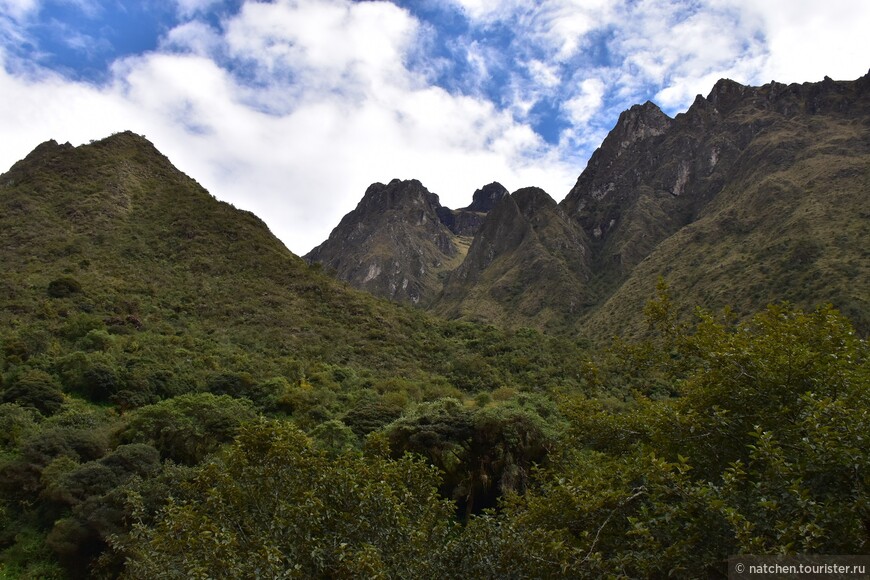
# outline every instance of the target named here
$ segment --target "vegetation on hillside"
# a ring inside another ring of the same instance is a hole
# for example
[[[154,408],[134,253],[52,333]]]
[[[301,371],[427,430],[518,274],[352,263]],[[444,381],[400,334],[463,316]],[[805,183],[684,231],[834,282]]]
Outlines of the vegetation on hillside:
[[[382,393],[364,387],[343,397],[335,383],[315,386],[303,377],[274,379],[297,398],[296,406],[241,376],[225,375],[213,384],[244,386],[232,394],[209,392],[208,387],[133,408],[72,393],[62,378],[6,355],[2,406],[3,572],[9,577],[215,577],[500,577],[703,576],[722,572],[729,554],[867,553],[870,515],[866,442],[870,405],[870,349],[840,314],[826,306],[808,313],[787,305],[772,306],[740,325],[700,312],[693,327],[680,326],[664,285],[646,310],[654,335],[645,341],[622,341],[582,359],[582,384],[546,379],[534,387],[507,387],[498,379],[473,391],[454,387],[426,403],[413,382],[396,381]],[[490,360],[490,369],[509,377],[518,357],[535,358],[536,340]],[[60,393],[59,406],[39,408],[40,399],[29,400],[27,389]],[[316,419],[302,400],[330,400]],[[510,345],[508,336],[489,343]]]
[[[807,312],[785,304],[771,306],[743,322],[699,312],[688,326],[663,281],[645,310],[649,336],[616,340],[606,349],[524,328],[513,330],[439,319],[352,290],[291,255],[256,218],[213,199],[139,137],[125,133],[79,149],[46,143],[0,178],[0,247],[6,267],[0,286],[0,578],[497,577],[703,576],[722,572],[726,556],[736,553],[866,553],[868,549],[868,344],[830,306]]]

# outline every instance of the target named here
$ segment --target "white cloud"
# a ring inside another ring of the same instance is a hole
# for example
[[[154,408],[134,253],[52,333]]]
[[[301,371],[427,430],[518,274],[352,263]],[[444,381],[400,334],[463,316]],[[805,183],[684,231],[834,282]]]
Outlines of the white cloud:
[[[187,18],[192,17],[198,14],[204,13],[215,5],[220,3],[222,0],[175,0],[179,14],[183,17]]]
[[[39,0],[0,0],[0,16],[6,16],[14,19],[19,20],[31,14],[37,10],[39,6]]]
[[[170,30],[161,43],[161,49],[169,51],[189,52],[203,56],[212,56],[221,50],[222,39],[217,31],[207,24],[194,20],[180,25]]]
[[[537,184],[559,199],[569,191],[588,156],[624,108],[652,97],[672,112],[685,109],[697,93],[707,94],[717,78],[728,76],[740,82],[801,81],[822,77],[853,78],[865,74],[869,4],[844,0],[814,2],[731,0],[547,1],[443,0],[461,6],[476,27],[508,22],[520,37],[516,54],[486,43],[485,35],[466,44],[470,73],[467,94],[453,94],[429,82],[444,64],[419,53],[431,40],[431,28],[391,3],[342,0],[278,0],[272,3],[246,1],[239,13],[225,18],[216,29],[196,16],[214,4],[211,0],[176,0],[185,20],[165,35],[156,51],[116,62],[105,86],[74,82],[16,58],[0,46],[0,132],[16,137],[0,139],[0,165],[3,170],[48,138],[80,144],[127,128],[144,134],[179,167],[220,198],[257,213],[292,250],[302,254],[323,240],[372,182],[417,177],[450,207],[466,206],[474,189],[495,179],[511,189]],[[562,131],[558,145],[547,145],[525,121],[541,98],[558,103],[572,126]],[[0,30],[6,46],[23,30],[14,19],[31,17],[38,7],[36,0],[0,0]],[[483,97],[494,71],[507,75],[501,107]],[[591,59],[596,50],[607,52],[606,59]]]
[[[0,144],[0,158],[6,167],[48,137],[77,144],[129,128],[145,135],[181,169],[199,181],[216,196],[259,215],[294,252],[303,253],[325,239],[344,214],[354,207],[370,182],[417,177],[451,207],[468,205],[473,190],[496,179],[512,189],[537,183],[556,196],[564,196],[576,178],[577,168],[563,162],[532,130],[481,97],[456,95],[427,84],[423,76],[409,70],[405,63],[415,47],[419,24],[407,11],[385,2],[356,3],[343,0],[286,0],[271,4],[249,4],[217,30],[197,21],[186,22],[168,33],[157,51],[115,62],[109,84],[100,88],[44,72],[29,79],[0,70],[0,94],[17,106],[0,109],[0,130],[19,137]]]
[[[786,83],[819,80],[825,75],[840,79],[853,79],[866,73],[870,62],[870,4],[861,0],[767,0],[763,2],[748,0],[709,0],[741,12],[747,20],[753,19],[763,35],[766,49],[765,62],[752,80],[757,83],[775,80]]]
[[[571,120],[576,124],[587,124],[592,118],[602,107],[605,90],[605,84],[601,79],[593,78],[582,81],[580,88],[580,93],[567,101],[563,105],[569,115]]]
[[[559,70],[557,66],[550,64],[538,59],[531,59],[526,65],[533,80],[536,84],[546,88],[553,88],[559,85],[561,81]]]

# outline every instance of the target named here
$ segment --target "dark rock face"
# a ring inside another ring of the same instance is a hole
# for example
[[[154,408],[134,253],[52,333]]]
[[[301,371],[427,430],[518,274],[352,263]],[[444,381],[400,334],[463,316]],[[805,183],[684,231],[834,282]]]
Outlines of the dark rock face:
[[[618,319],[626,321],[628,306],[640,312],[644,303],[635,296],[651,296],[654,277],[663,272],[676,272],[684,279],[673,288],[710,307],[741,302],[748,311],[788,296],[801,300],[806,290],[789,290],[789,283],[772,286],[769,275],[779,267],[769,263],[779,240],[815,238],[814,228],[828,220],[826,227],[847,227],[843,216],[805,217],[826,206],[858,206],[862,179],[860,156],[868,151],[868,81],[866,76],[853,82],[824,82],[786,85],[775,83],[753,88],[725,79],[718,81],[706,98],[699,95],[688,111],[670,120],[654,111],[650,104],[626,112],[594,155],[561,207],[579,223],[591,241],[593,277],[605,300],[589,318],[589,328]],[[720,279],[692,274],[727,269],[730,275]],[[753,287],[754,299],[742,299],[747,287]],[[818,299],[831,293],[821,287],[815,293]],[[833,301],[841,305],[853,302],[852,297]],[[821,239],[810,242],[813,247],[826,245]],[[835,170],[841,164],[850,169]]]
[[[463,211],[482,213],[487,213],[493,209],[497,203],[509,195],[508,190],[498,182],[493,182],[475,191],[473,195],[473,202],[467,207]]]
[[[502,199],[510,194],[500,183],[493,182],[474,192],[472,204],[465,208],[454,210],[445,207],[440,208],[438,214],[443,223],[455,234],[459,236],[473,236],[481,226],[487,213]]]
[[[474,202],[467,208],[455,210],[442,206],[437,195],[428,191],[418,180],[394,180],[387,184],[375,183],[370,186],[355,210],[345,216],[326,241],[304,257],[307,261],[321,263],[355,287],[392,300],[421,305],[430,303],[441,290],[444,274],[460,264],[469,241],[462,241],[476,233],[493,203],[508,194],[502,185],[494,182],[475,192]]]
[[[587,243],[581,230],[558,206],[548,194],[539,188],[524,188],[498,201],[478,231],[463,263],[448,276],[443,293],[434,307],[436,312],[453,317],[477,318],[509,325],[517,318],[537,320],[542,326],[557,327],[561,325],[563,312],[578,312],[588,300],[586,285],[588,274]]]
[[[438,288],[438,274],[458,253],[453,234],[442,222],[438,215],[441,208],[437,195],[430,192],[417,180],[402,181],[395,179],[388,184],[375,183],[370,186],[355,210],[345,216],[327,240],[304,257],[310,262],[319,262],[356,287],[396,301],[417,304],[427,302]]]
[[[621,115],[617,124],[596,152],[561,207],[580,224],[593,243],[596,269],[615,286],[662,241],[699,217],[713,199],[751,165],[772,160],[748,160],[743,154],[750,143],[774,124],[790,118],[847,108],[856,95],[848,96],[843,83],[826,82],[791,86],[775,83],[755,88],[724,79],[718,81],[706,99],[699,95],[687,112],[670,119],[651,103],[633,107]]]

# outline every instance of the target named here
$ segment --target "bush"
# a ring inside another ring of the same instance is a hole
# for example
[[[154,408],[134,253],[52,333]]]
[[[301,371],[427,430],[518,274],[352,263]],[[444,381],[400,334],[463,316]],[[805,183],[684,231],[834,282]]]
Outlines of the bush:
[[[64,403],[64,397],[55,378],[44,371],[36,370],[27,370],[18,377],[0,396],[0,402],[9,403],[16,403],[22,407],[35,409],[45,416],[51,416],[60,410]]]
[[[22,453],[25,458],[36,465],[45,466],[53,459],[63,456],[82,462],[97,459],[105,455],[108,449],[108,439],[104,433],[87,429],[80,429],[68,427],[51,427],[37,432],[27,439],[22,446]]]
[[[448,538],[450,505],[437,497],[437,470],[409,457],[396,460],[345,453],[334,458],[315,448],[302,432],[289,423],[260,421],[241,428],[237,440],[225,454],[200,467],[191,487],[190,500],[171,501],[152,527],[137,526],[131,539],[118,546],[129,555],[124,578],[158,577],[170,568],[181,577],[217,577],[226,578],[283,577],[290,571],[302,578],[440,577],[440,570],[433,566],[433,556]]]
[[[242,399],[235,399],[226,395],[216,396],[209,392],[184,395],[140,408],[130,413],[130,421],[120,435],[122,441],[133,443],[146,443],[156,448],[164,458],[188,465],[194,465],[225,443],[231,441],[241,423],[252,420],[256,415],[250,402]]]
[[[48,296],[54,298],[62,298],[71,296],[82,292],[81,284],[74,278],[66,276],[68,277],[61,277],[51,281],[48,285],[47,290]]]
[[[37,429],[39,415],[32,409],[26,408],[14,403],[4,403],[0,405],[0,446],[10,449],[17,447],[19,443]]]

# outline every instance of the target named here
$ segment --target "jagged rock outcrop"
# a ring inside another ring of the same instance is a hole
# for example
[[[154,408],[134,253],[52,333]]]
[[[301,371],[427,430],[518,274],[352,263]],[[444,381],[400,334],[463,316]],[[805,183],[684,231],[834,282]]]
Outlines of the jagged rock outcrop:
[[[472,204],[466,208],[455,210],[442,206],[437,195],[428,191],[418,180],[393,180],[388,184],[375,183],[370,186],[356,209],[345,216],[326,241],[306,255],[305,259],[312,263],[320,263],[355,287],[395,301],[427,306],[441,291],[445,274],[460,265],[474,234],[482,224],[487,212],[497,200],[507,195],[507,191],[499,183],[492,183],[475,192]]]
[[[388,184],[376,183],[370,186],[355,210],[345,216],[326,241],[304,257],[307,261],[321,263],[355,287],[392,300],[414,304],[427,303],[440,288],[439,273],[456,266],[456,260],[461,259],[459,246],[455,241],[455,236],[439,219],[438,213],[441,208],[438,196],[430,192],[417,180],[404,181],[395,179]]]
[[[459,236],[473,236],[481,226],[487,214],[500,200],[509,195],[508,190],[498,182],[493,182],[474,192],[472,204],[465,208],[454,210],[442,207],[439,211],[439,218],[452,232]]]

